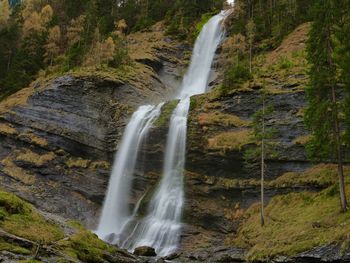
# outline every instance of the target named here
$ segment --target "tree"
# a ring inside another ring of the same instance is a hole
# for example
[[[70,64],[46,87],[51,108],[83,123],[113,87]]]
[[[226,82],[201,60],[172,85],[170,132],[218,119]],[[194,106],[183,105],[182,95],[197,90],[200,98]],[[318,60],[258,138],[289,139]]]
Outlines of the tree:
[[[75,19],[72,19],[70,23],[70,24],[67,29],[67,34],[69,48],[76,44],[78,44],[79,47],[82,37],[82,33],[84,29],[85,16],[83,15],[82,15]]]
[[[43,33],[46,29],[47,24],[51,21],[53,14],[53,10],[51,6],[50,5],[46,5],[46,6],[42,8],[40,13],[36,12],[38,11],[33,11],[29,14],[28,15],[24,15],[23,34],[24,38],[28,37],[29,36],[33,33],[37,33],[38,34]]]
[[[276,136],[276,131],[271,125],[267,126],[267,120],[273,116],[274,112],[273,107],[267,104],[267,92],[264,84],[257,103],[261,105],[261,109],[256,112],[253,116],[253,121],[251,125],[253,129],[253,137],[255,146],[246,150],[244,154],[245,164],[246,168],[253,171],[259,168],[260,170],[260,190],[261,188],[260,197],[261,206],[260,213],[260,217],[261,225],[264,226],[265,225],[264,204],[264,185],[266,174],[266,157],[269,156],[269,157],[276,156],[274,140]]]
[[[10,17],[11,11],[10,6],[8,0],[1,0],[0,3],[0,28],[7,26],[8,21]]]
[[[45,61],[51,65],[52,66],[53,59],[57,56],[59,55],[60,51],[61,31],[59,26],[55,26],[49,30],[49,35],[47,40],[47,44],[45,46]]]
[[[51,6],[49,5],[45,5],[42,9],[40,13],[40,21],[42,25],[46,25],[51,21],[53,14],[53,10]]]
[[[250,19],[247,24],[246,27],[247,41],[249,45],[249,65],[250,73],[252,73],[252,50],[255,37],[255,33],[256,29],[254,21],[251,19]]]
[[[312,134],[312,139],[307,147],[310,155],[313,159],[325,161],[330,159],[335,161],[338,166],[339,190],[341,210],[344,211],[348,210],[348,206],[345,189],[343,166],[343,154],[340,124],[339,112],[341,100],[338,98],[337,91],[341,88],[337,85],[338,81],[337,66],[334,59],[335,53],[335,26],[338,21],[338,17],[335,11],[339,9],[339,2],[332,0],[323,0],[316,3],[315,8],[315,12],[314,21],[309,36],[309,40],[307,46],[308,58],[311,68],[309,73],[310,77],[310,83],[307,92],[308,107],[305,116],[305,121]]]
[[[227,41],[224,45],[223,49],[228,53],[229,61],[226,67],[225,75],[224,77],[223,86],[225,89],[230,88],[235,88],[239,84],[243,83],[248,80],[251,79],[251,75],[249,71],[249,60],[247,57],[247,46],[246,37],[240,34],[236,34]]]

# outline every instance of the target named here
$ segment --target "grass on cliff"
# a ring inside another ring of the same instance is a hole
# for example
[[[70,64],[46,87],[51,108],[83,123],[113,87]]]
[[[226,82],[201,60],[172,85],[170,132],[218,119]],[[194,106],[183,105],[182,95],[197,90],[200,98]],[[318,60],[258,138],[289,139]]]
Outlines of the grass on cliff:
[[[260,221],[260,209],[259,204],[252,205],[245,213],[245,219],[240,228],[236,237],[230,241],[232,245],[249,248],[248,257],[249,260],[259,260],[272,258],[278,255],[294,255],[298,253],[306,251],[315,247],[332,243],[346,244],[346,240],[350,239],[350,211],[345,213],[340,213],[339,197],[337,184],[335,183],[319,193],[305,192],[288,194],[274,197],[266,207],[265,213],[266,219],[266,225],[261,228]],[[308,180],[312,181],[310,177],[320,175],[323,181],[328,181],[330,177],[335,179],[336,173],[335,167],[330,168],[326,166],[318,166],[317,168],[307,171],[305,175]],[[347,195],[350,196],[350,184],[346,189]],[[346,173],[349,174],[348,168]]]
[[[172,114],[179,102],[178,100],[174,100],[168,102],[162,107],[160,116],[159,117],[155,122],[154,125],[157,127],[161,127],[167,124],[170,120]]]
[[[209,139],[208,140],[208,148],[210,149],[227,151],[225,150],[241,150],[243,146],[248,144],[252,142],[251,130],[247,129],[243,129],[243,130],[234,131],[230,132],[224,132],[217,135]]]
[[[74,258],[78,259],[84,262],[92,262],[96,263],[101,262],[106,262],[104,259],[106,252],[113,253],[117,250],[113,247],[98,239],[96,235],[82,227],[79,222],[72,221],[69,225],[78,231],[73,235],[68,238],[69,239],[62,240],[58,243],[61,248],[69,255]]]
[[[43,244],[47,244],[61,239],[64,235],[62,231],[58,226],[53,223],[48,221],[41,215],[29,204],[13,194],[5,192],[0,191],[0,227],[6,231],[12,234]]]
[[[60,226],[54,222],[49,221],[39,214],[35,208],[30,204],[11,193],[0,191],[0,228],[9,233],[32,241],[39,244],[52,245],[64,254],[74,259],[80,260],[83,262],[106,262],[104,258],[107,253],[115,253],[117,249],[105,243],[94,234],[83,227],[77,222],[71,222],[66,226],[71,228],[73,233],[66,237]],[[0,251],[8,251],[16,254],[27,255],[33,255],[34,251],[22,247],[15,243],[5,240],[0,237]]]
[[[249,121],[241,119],[241,118],[232,114],[228,114],[222,113],[218,111],[213,111],[211,112],[206,113],[204,112],[199,114],[197,118],[200,125],[204,126],[205,125],[219,125],[225,127],[229,126],[238,127],[247,127],[250,123]]]

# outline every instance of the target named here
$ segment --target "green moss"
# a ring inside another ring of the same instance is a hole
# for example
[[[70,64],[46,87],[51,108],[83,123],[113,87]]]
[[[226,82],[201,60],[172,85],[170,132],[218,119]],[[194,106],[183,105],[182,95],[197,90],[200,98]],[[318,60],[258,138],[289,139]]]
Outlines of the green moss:
[[[172,114],[179,102],[179,100],[174,100],[166,103],[162,108],[161,113],[159,117],[154,124],[157,127],[165,126],[170,120]]]
[[[106,252],[112,253],[116,251],[115,247],[110,246],[101,240],[96,235],[89,231],[84,229],[79,223],[75,222],[70,222],[71,226],[73,226],[78,230],[76,234],[72,235],[69,239],[59,241],[58,244],[67,254],[80,260],[89,263],[105,262],[104,257]]]
[[[231,242],[232,245],[249,248],[248,258],[251,260],[258,260],[269,259],[279,255],[293,255],[310,249],[315,247],[332,243],[341,243],[348,239],[348,234],[350,231],[350,212],[340,213],[338,191],[336,185],[333,185],[321,192],[317,193],[306,192],[298,193],[293,193],[274,197],[267,206],[265,210],[265,217],[266,224],[262,228],[260,224],[260,213],[259,204],[254,205],[248,209],[245,215],[246,219],[240,228],[238,234]],[[348,196],[350,193],[350,187],[346,188]]]
[[[3,211],[4,212],[5,211],[9,214],[29,214],[31,211],[31,206],[27,203],[13,194],[8,193],[0,191],[0,207]]]
[[[283,69],[287,69],[287,70],[292,68],[294,65],[292,61],[286,57],[281,57],[278,61],[277,66],[278,68]]]
[[[0,251],[8,251],[16,254],[29,255],[31,254],[31,251],[25,248],[7,242],[1,238],[0,239]]]
[[[200,21],[196,24],[195,29],[193,35],[193,39],[196,39],[202,30],[202,29],[207,22],[215,15],[216,15],[216,12],[210,12],[208,13],[202,14]]]
[[[13,194],[0,191],[0,208],[2,216],[2,220],[0,222],[0,227],[6,231],[12,234],[37,242],[47,244],[60,239],[63,238],[64,235],[62,231],[58,226],[53,223],[48,221],[41,215],[29,204],[21,199],[17,197]]]

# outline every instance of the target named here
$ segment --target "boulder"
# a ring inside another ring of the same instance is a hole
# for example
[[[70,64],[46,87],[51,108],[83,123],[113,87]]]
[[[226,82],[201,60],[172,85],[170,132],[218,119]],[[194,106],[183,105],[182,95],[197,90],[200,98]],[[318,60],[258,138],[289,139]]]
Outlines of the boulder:
[[[133,254],[138,256],[153,257],[157,256],[157,255],[154,248],[146,246],[143,246],[135,248],[134,252],[133,253]]]

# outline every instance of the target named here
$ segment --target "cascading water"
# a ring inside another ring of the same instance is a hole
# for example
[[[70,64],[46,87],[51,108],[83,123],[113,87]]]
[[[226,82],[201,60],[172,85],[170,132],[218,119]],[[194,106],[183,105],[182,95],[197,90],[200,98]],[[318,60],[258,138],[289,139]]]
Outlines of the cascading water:
[[[117,155],[116,166],[113,171],[99,226],[97,232],[100,237],[108,241],[108,235],[113,234],[118,237],[112,240],[120,246],[131,250],[139,246],[150,246],[155,248],[158,255],[162,256],[172,253],[177,249],[181,232],[181,219],[184,201],[183,176],[185,161],[186,138],[187,132],[187,120],[190,103],[190,96],[203,93],[207,88],[215,52],[223,36],[221,22],[225,16],[225,11],[211,18],[203,28],[196,41],[189,69],[183,80],[181,91],[177,97],[180,100],[171,117],[168,135],[162,179],[156,192],[151,200],[148,210],[148,214],[142,221],[134,223],[134,228],[126,227],[133,219],[127,208],[131,180],[139,143],[147,132],[157,114],[153,113],[154,118],[149,117],[156,109],[141,110],[135,113],[126,130],[126,135],[122,142],[122,146]],[[132,152],[128,152],[127,146],[131,147],[130,139],[134,141],[137,137],[137,147],[133,147]],[[123,234],[126,238],[122,240],[117,239],[125,229]],[[135,126],[144,132],[133,132]],[[134,120],[134,118],[145,118],[148,120]]]
[[[133,115],[127,126],[122,139],[120,148],[116,156],[103,208],[98,228],[95,233],[105,240],[109,239],[108,235],[113,234],[115,235],[114,239],[118,238],[123,229],[123,227],[129,220],[131,216],[128,205],[131,183],[135,167],[140,145],[147,135],[150,128],[155,120],[158,118],[162,104],[161,104],[156,107],[148,105],[146,106],[141,106]]]

